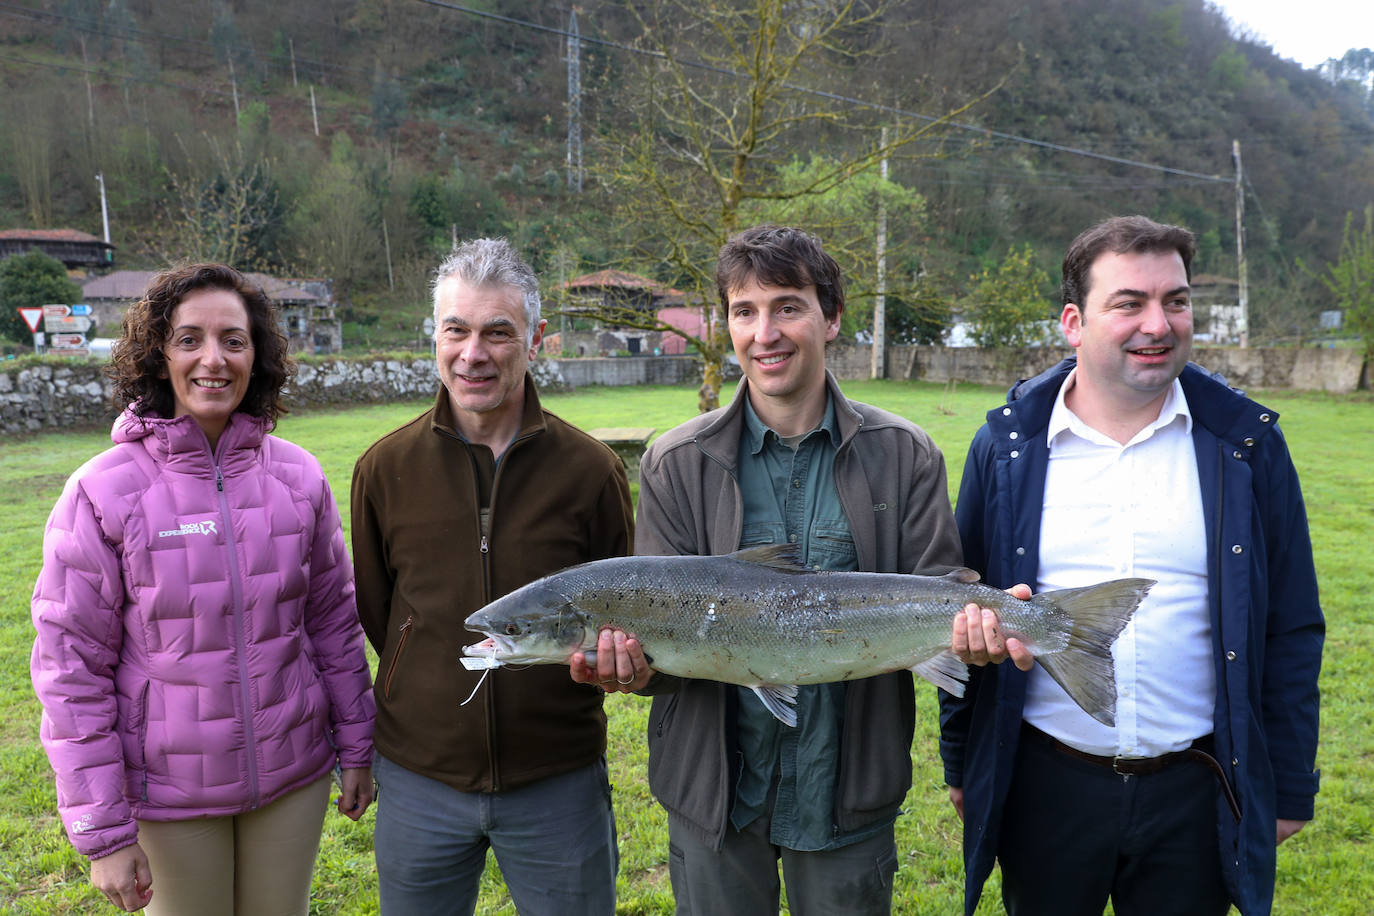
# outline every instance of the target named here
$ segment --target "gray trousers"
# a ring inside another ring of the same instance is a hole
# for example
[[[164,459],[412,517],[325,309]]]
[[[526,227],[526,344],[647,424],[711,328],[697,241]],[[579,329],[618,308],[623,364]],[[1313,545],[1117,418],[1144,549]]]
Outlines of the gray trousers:
[[[769,839],[769,820],[765,815],[739,831],[728,827],[723,847],[719,852],[700,842],[689,827],[669,813],[670,876],[675,898],[675,916],[764,916],[778,913],[780,896],[779,860],[791,916],[890,916],[893,881],[897,866],[895,839],[892,826],[867,839],[836,849],[818,852],[802,852],[774,845]]]

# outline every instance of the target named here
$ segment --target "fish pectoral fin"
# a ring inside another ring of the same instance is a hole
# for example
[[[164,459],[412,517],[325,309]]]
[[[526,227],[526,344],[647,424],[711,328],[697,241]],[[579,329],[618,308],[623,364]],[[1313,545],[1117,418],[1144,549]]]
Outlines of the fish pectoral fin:
[[[795,705],[799,689],[794,685],[759,685],[751,688],[768,710],[780,721],[787,726],[795,727],[797,723]]]
[[[969,676],[967,665],[946,649],[935,656],[910,668],[913,673],[956,697],[963,697],[965,689],[965,684]]]

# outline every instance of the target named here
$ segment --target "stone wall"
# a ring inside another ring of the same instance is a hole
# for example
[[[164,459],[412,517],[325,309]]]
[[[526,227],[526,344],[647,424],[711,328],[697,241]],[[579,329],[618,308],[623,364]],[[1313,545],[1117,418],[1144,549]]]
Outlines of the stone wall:
[[[1192,361],[1226,377],[1230,384],[1241,389],[1279,389],[1316,390],[1345,393],[1370,386],[1361,351],[1353,348],[1333,349],[1254,349],[1194,347]],[[1007,387],[1019,379],[1032,377],[1073,352],[1070,348],[1020,348],[998,349],[898,346],[888,348],[886,378],[943,382],[954,380]],[[827,362],[840,378],[869,378],[871,347],[833,346],[827,351]]]
[[[108,427],[114,418],[108,382],[102,377],[100,364],[59,361],[5,370],[0,363],[0,435],[14,435],[52,429]],[[412,359],[354,358],[304,362],[286,396],[292,406],[336,405],[432,398],[439,384],[432,356]],[[1348,392],[1369,384],[1359,349],[1262,349],[1206,348],[1194,350],[1195,361],[1226,376],[1231,384],[1244,389],[1291,389]],[[887,378],[942,382],[956,380],[1001,386],[1035,375],[1072,351],[1043,348],[1008,350],[931,347],[893,347],[888,350]],[[700,364],[686,356],[539,360],[532,368],[543,390],[568,390],[591,385],[698,384]],[[837,346],[829,348],[827,362],[841,379],[868,378],[871,352],[867,347]]]

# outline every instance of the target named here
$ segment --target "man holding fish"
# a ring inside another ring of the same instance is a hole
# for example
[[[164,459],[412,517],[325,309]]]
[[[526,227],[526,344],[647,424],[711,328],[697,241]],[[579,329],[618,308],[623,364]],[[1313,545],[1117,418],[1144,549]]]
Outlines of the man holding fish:
[[[1088,717],[1038,665],[1028,673],[1003,666],[975,671],[962,698],[942,693],[942,753],[952,801],[965,822],[966,912],[972,916],[995,857],[1001,866],[1003,902],[1011,915],[1100,916],[1110,898],[1117,914],[1225,914],[1232,904],[1247,916],[1271,911],[1277,846],[1311,820],[1317,787],[1318,679],[1324,631],[1303,499],[1276,415],[1189,362],[1193,325],[1189,288],[1194,239],[1188,230],[1124,216],[1094,226],[1074,240],[1064,260],[1061,329],[1078,355],[1013,388],[1007,404],[990,412],[969,451],[956,510],[965,561],[993,585],[1033,582],[1038,590],[1071,587],[1115,576],[1146,576],[1158,581],[1115,645],[1116,726]]]
[[[758,545],[788,544],[798,562],[811,569],[940,574],[960,566],[960,554],[942,456],[926,433],[901,417],[846,399],[825,367],[825,344],[838,333],[845,295],[838,266],[815,238],[799,230],[763,225],[731,237],[720,253],[716,280],[744,378],[731,405],[687,422],[656,440],[642,461],[636,548],[639,555],[712,556]],[[800,687],[794,698],[796,727],[785,726],[753,688],[653,672],[632,632],[602,630],[594,661],[573,656],[572,677],[611,690],[642,690],[655,695],[649,725],[649,785],[669,815],[670,871],[678,916],[754,916],[779,910],[779,859],[793,914],[888,914],[897,862],[893,824],[910,784],[915,701],[912,677],[907,671]],[[964,660],[1032,662],[1028,648],[999,634],[994,613],[961,629]]]
[[[601,693],[574,684],[556,668],[470,674],[457,661],[472,636],[462,626],[470,612],[548,572],[630,551],[633,525],[630,493],[623,466],[611,450],[542,408],[529,369],[545,328],[535,274],[504,239],[480,239],[459,244],[437,272],[433,290],[437,369],[442,383],[433,408],[377,441],[357,462],[352,486],[352,536],[359,616],[378,657],[374,775],[379,786],[375,844],[382,916],[473,914],[488,850],[492,850],[516,906],[523,916],[614,915],[618,852],[605,759],[605,721]]]

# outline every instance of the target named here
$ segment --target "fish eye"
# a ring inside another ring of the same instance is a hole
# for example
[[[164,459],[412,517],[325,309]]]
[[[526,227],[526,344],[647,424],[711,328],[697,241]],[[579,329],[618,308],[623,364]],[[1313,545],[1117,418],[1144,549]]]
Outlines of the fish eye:
[[[521,631],[519,625],[513,622],[510,622],[505,627],[505,634],[509,636],[515,636],[519,635]]]

